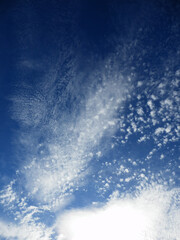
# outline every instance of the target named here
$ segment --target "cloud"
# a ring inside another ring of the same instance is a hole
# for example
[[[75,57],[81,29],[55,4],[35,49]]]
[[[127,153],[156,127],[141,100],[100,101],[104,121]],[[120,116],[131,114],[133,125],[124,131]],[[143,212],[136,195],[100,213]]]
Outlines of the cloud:
[[[20,125],[17,143],[18,147],[22,147],[19,154],[23,159],[22,165],[18,169],[16,178],[0,192],[0,202],[5,212],[10,216],[7,221],[1,220],[0,235],[9,239],[41,239],[45,240],[51,238],[53,234],[53,225],[55,216],[50,224],[44,216],[47,213],[49,220],[51,215],[63,208],[72,200],[74,191],[76,191],[87,183],[86,178],[90,171],[90,162],[97,151],[93,151],[99,144],[105,135],[111,137],[116,130],[116,113],[123,100],[125,94],[124,81],[123,77],[108,66],[100,71],[92,73],[81,93],[81,81],[72,77],[74,69],[68,61],[69,69],[61,80],[57,80],[58,76],[58,70],[53,71],[41,81],[34,85],[24,82],[18,93],[11,97],[13,103],[12,112],[13,117]],[[102,153],[103,150],[98,152],[99,158]],[[81,95],[86,93],[85,98]],[[65,85],[64,89],[61,85]],[[99,75],[98,79],[95,78]]]
[[[18,224],[18,225],[10,223],[5,222],[1,220],[0,221],[0,236],[11,240],[15,239],[22,240],[49,240],[52,238],[50,237],[52,234],[52,229],[49,228],[49,229],[42,224]]]
[[[24,240],[41,240],[39,239],[46,240],[50,240],[53,233],[53,229],[51,226],[47,226],[44,222],[49,222],[45,219],[42,220],[44,221],[40,221],[41,218],[45,218],[47,213],[49,213],[48,208],[44,206],[34,206],[33,204],[29,204],[29,200],[26,194],[23,198],[23,193],[18,193],[17,188],[16,181],[12,181],[9,185],[5,186],[4,189],[0,191],[0,202],[3,207],[3,211],[0,220],[0,236],[6,239],[15,240],[13,239]],[[48,216],[49,220],[52,217]]]
[[[71,199],[72,192],[81,187],[85,182],[85,178],[88,173],[88,165],[93,156],[93,148],[98,144],[105,133],[110,136],[116,129],[115,120],[116,111],[122,99],[123,88],[121,85],[122,78],[119,78],[119,82],[115,81],[106,81],[93,92],[89,93],[84,110],[80,112],[77,122],[71,121],[65,122],[62,130],[66,132],[66,135],[57,134],[49,141],[45,141],[37,145],[38,152],[34,146],[37,142],[36,135],[33,130],[27,139],[23,143],[26,147],[30,141],[31,146],[35,153],[24,156],[31,159],[17,172],[17,180],[13,181],[1,191],[0,199],[3,206],[13,219],[6,222],[2,220],[0,228],[0,235],[8,239],[30,240],[39,239],[48,240],[52,239],[53,231],[53,220],[50,227],[44,224],[45,220],[43,215],[47,209],[48,216],[58,208],[68,204]],[[32,197],[36,199],[38,204],[33,205],[28,202]],[[25,188],[25,191],[20,193],[16,187]],[[39,132],[37,132],[37,137],[41,136],[41,125],[39,125]],[[30,119],[27,114],[25,123],[31,123]],[[39,107],[33,106],[34,111],[39,111]],[[49,130],[53,130],[52,125],[48,125]],[[21,178],[23,181],[24,186],[21,186]],[[26,96],[27,100],[30,97]]]
[[[151,239],[155,240],[160,239],[167,240],[178,239],[180,232],[179,228],[180,220],[179,198],[180,193],[180,189],[167,190],[164,186],[152,184],[148,188],[139,191],[139,193],[123,196],[117,191],[110,195],[107,203],[97,203],[91,207],[67,210],[62,211],[57,220],[50,228],[41,221],[38,217],[38,213],[42,214],[46,210],[33,206],[27,206],[24,200],[19,200],[19,211],[16,207],[16,217],[15,221],[7,221],[0,219],[0,236],[10,240],[14,239],[23,240],[50,240],[54,239],[61,240],[89,240],[110,239],[117,240],[121,239],[126,240],[147,240]],[[45,217],[50,219],[50,213]]]
[[[17,203],[18,199],[17,194],[14,192],[12,187],[15,182],[16,181],[11,181],[10,184],[7,185],[6,188],[0,191],[0,203],[9,208],[13,208],[13,202],[16,201]]]
[[[94,88],[90,86],[85,100],[82,107],[81,103],[76,108],[75,113],[79,108],[79,114],[75,118],[73,114],[71,119],[62,111],[61,115],[65,114],[67,118],[58,120],[60,112],[56,110],[53,115],[49,117],[49,110],[42,101],[41,105],[44,107],[39,107],[39,101],[36,107],[36,102],[31,95],[26,94],[26,98],[31,103],[29,108],[23,104],[20,107],[22,114],[24,107],[26,112],[30,111],[31,114],[23,114],[23,120],[24,124],[34,124],[33,119],[37,120],[35,126],[39,125],[35,132],[32,128],[32,132],[23,138],[22,143],[26,146],[32,149],[32,154],[27,155],[28,163],[22,167],[22,171],[26,181],[25,185],[27,190],[39,201],[48,204],[53,207],[64,204],[64,198],[66,202],[74,191],[81,187],[85,182],[85,177],[89,172],[89,163],[93,156],[92,150],[98,145],[105,134],[110,136],[116,131],[116,113],[119,106],[122,102],[124,95],[123,77],[120,74],[113,78],[105,77],[105,69],[102,74],[103,81]],[[48,121],[45,127],[43,123],[42,119],[46,114]],[[38,138],[45,138],[42,142],[38,144]],[[57,98],[54,104],[54,109],[56,109],[56,104]],[[38,110],[43,108],[43,114]],[[52,92],[51,95],[50,99],[54,98]],[[31,117],[32,114],[39,117]],[[53,125],[52,119],[56,119]],[[51,134],[44,134],[43,131]],[[72,94],[74,90],[70,89]],[[69,104],[74,104],[70,102]]]
[[[169,191],[160,186],[155,186],[145,190],[144,190],[136,197],[127,197],[119,199],[111,199],[105,206],[98,208],[90,208],[73,210],[67,211],[64,215],[60,216],[57,222],[57,227],[59,234],[58,240],[97,240],[101,239],[106,240],[112,239],[117,240],[121,239],[126,240],[143,240],[154,239],[152,240],[162,239],[167,240],[178,239],[180,232],[179,227],[180,211],[177,205],[178,202],[176,198],[180,192],[179,189]]]

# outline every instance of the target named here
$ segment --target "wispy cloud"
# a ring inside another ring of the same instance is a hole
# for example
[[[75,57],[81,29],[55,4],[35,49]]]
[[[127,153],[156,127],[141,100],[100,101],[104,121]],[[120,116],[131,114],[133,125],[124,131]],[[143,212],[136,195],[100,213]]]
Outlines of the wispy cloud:
[[[120,73],[116,72],[110,67],[102,68],[99,72],[93,71],[90,77],[90,81],[94,78],[93,82],[86,83],[86,95],[82,102],[77,101],[79,98],[80,90],[75,90],[77,83],[74,77],[75,67],[73,63],[68,62],[68,71],[62,78],[73,76],[68,81],[64,90],[61,89],[61,95],[55,95],[61,83],[57,81],[58,75],[57,71],[53,71],[51,77],[45,78],[42,83],[36,86],[24,86],[24,91],[19,91],[22,93],[12,98],[14,104],[13,113],[15,118],[22,126],[20,138],[21,143],[28,151],[25,157],[26,163],[21,169],[26,181],[25,186],[32,196],[42,202],[49,204],[53,207],[64,204],[64,199],[68,200],[72,193],[84,184],[84,178],[89,172],[88,165],[93,156],[93,150],[100,142],[105,133],[111,136],[117,127],[116,122],[116,113],[124,97],[127,90],[123,85],[126,81]],[[68,113],[72,107],[72,113],[71,118]],[[71,100],[66,96],[71,96]]]
[[[41,240],[39,239],[45,240],[49,240],[52,238],[50,237],[52,234],[52,229],[49,229],[42,224],[36,224],[32,223],[28,224],[25,223],[21,224],[14,224],[0,220],[0,236],[4,237],[6,239],[10,239],[10,240],[14,239],[23,240],[33,240],[31,239],[37,240]]]
[[[20,95],[12,96],[13,104],[13,117],[19,122],[20,126],[19,138],[21,146],[26,150],[23,153],[24,162],[17,172],[17,178],[4,188],[0,196],[1,203],[5,209],[12,216],[13,220],[7,223],[2,221],[1,230],[0,234],[7,238],[30,239],[51,239],[53,232],[53,220],[50,227],[43,223],[45,222],[43,215],[47,210],[50,215],[54,211],[67,205],[73,196],[73,192],[77,190],[86,184],[86,176],[90,173],[89,166],[90,161],[96,153],[94,153],[94,149],[100,142],[104,135],[111,136],[116,130],[116,113],[124,98],[125,89],[123,85],[124,80],[121,74],[116,73],[113,79],[104,69],[101,76],[101,83],[93,85],[87,83],[87,95],[82,102],[75,106],[73,100],[68,100],[67,96],[73,94],[73,84],[72,82],[67,85],[61,96],[55,97],[58,86],[56,82],[57,73],[54,74],[50,83],[45,80],[42,84],[35,86],[23,85],[24,90],[20,90]],[[72,113],[72,119],[67,113],[70,107],[65,107],[66,104],[70,104],[76,114]],[[50,90],[46,99],[44,95],[47,91],[47,85],[50,85]],[[57,109],[60,103],[65,105]],[[74,94],[77,97],[77,90]],[[21,227],[22,231],[18,232]],[[23,190],[17,190],[18,188]]]
[[[66,136],[61,139],[56,136],[56,141],[48,144],[48,154],[40,160],[36,158],[29,166],[26,166],[26,176],[28,183],[28,189],[46,202],[53,201],[57,201],[58,197],[66,196],[66,194],[81,186],[83,182],[84,174],[88,174],[88,164],[93,155],[92,151],[95,146],[98,145],[105,132],[113,133],[116,127],[115,113],[122,99],[122,93],[123,89],[118,85],[122,82],[119,78],[120,83],[111,81],[112,82],[105,82],[104,86],[100,86],[89,98],[85,106],[85,110],[81,112],[77,120],[76,124],[69,122],[63,126],[66,130],[67,138]]]
[[[43,213],[48,210],[44,207],[39,207],[32,205],[28,204],[28,197],[22,197],[22,194],[21,194],[15,190],[16,186],[15,185],[15,181],[12,181],[9,185],[4,188],[0,193],[0,202],[4,209],[4,217],[6,214],[5,220],[1,216],[0,223],[0,236],[6,239],[30,240],[35,239],[40,239],[47,240],[51,239],[53,233],[53,229],[45,224],[41,222],[39,216]]]

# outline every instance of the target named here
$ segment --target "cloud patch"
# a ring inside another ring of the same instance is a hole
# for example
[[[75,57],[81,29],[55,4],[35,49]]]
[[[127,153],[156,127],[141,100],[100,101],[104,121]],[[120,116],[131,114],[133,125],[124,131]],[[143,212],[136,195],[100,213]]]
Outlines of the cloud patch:
[[[169,191],[161,186],[155,186],[145,190],[144,190],[136,197],[130,197],[111,199],[105,206],[98,208],[90,208],[67,211],[64,215],[59,217],[59,221],[57,223],[57,228],[59,232],[58,240],[96,240],[100,239],[107,240],[111,239],[116,240],[122,239],[125,240],[145,240],[154,239],[152,240],[162,239],[167,240],[178,239],[180,232],[179,227],[180,211],[178,208],[178,202],[177,197],[180,192],[178,189]]]

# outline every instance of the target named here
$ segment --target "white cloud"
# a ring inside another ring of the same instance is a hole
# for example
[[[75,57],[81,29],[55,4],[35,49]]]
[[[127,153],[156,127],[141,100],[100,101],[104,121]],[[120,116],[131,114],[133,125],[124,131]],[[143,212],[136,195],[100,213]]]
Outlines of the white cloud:
[[[155,131],[155,135],[159,135],[165,131],[165,129],[161,127],[157,128]]]
[[[153,107],[153,103],[152,100],[148,100],[147,104],[151,110],[152,110],[154,106]]]
[[[140,87],[144,84],[143,83],[142,81],[138,81],[137,83],[137,87]]]
[[[149,189],[142,191],[140,195],[134,198],[128,197],[121,199],[114,199],[109,201],[104,207],[73,210],[68,211],[63,215],[60,216],[57,222],[57,227],[59,234],[58,240],[97,240],[101,239],[106,240],[112,239],[117,240],[121,239],[126,240],[147,240],[151,239],[155,240],[160,239],[167,240],[178,239],[180,232],[179,226],[180,220],[180,211],[177,206],[177,201],[175,199],[180,191],[176,190],[168,191],[160,186],[156,186]]]
[[[56,87],[53,85],[54,75],[51,83],[44,82],[34,87],[24,85],[20,96],[16,96],[12,97],[14,105],[13,112],[13,116],[21,125],[19,139],[24,149],[29,149],[23,153],[24,163],[17,172],[17,180],[8,185],[0,194],[0,201],[6,212],[10,215],[10,220],[0,222],[0,235],[8,239],[29,240],[51,239],[52,229],[43,224],[45,221],[42,214],[47,210],[49,215],[64,206],[68,204],[71,199],[73,191],[78,190],[85,182],[85,177],[89,173],[88,169],[88,165],[95,153],[92,152],[95,146],[99,144],[104,134],[111,136],[116,129],[116,112],[120,105],[123,97],[123,79],[118,73],[114,79],[110,74],[111,80],[103,72],[103,83],[96,85],[95,89],[90,87],[83,106],[76,106],[78,109],[73,109],[72,118],[70,118],[66,112],[69,108],[64,111],[62,109],[58,110],[58,104],[65,104],[67,99],[63,99],[64,95],[62,93],[62,100],[54,99]],[[75,92],[72,85],[67,87],[65,95],[71,94],[77,96],[79,92]],[[103,153],[99,151],[96,156],[100,157]],[[48,93],[47,100],[45,97],[46,90]],[[53,108],[51,113],[49,103]],[[109,183],[106,183],[106,187],[109,188]],[[74,112],[79,114],[74,117]],[[16,182],[16,186],[12,185]]]
[[[140,107],[137,109],[137,113],[140,115],[143,115],[144,113],[142,107]]]
[[[13,189],[13,185],[15,182],[16,181],[11,181],[10,184],[7,185],[4,189],[0,191],[0,203],[5,206],[9,208],[10,209],[14,207],[14,202],[18,203],[19,200],[17,195],[15,191]]]
[[[39,217],[45,212],[49,213],[47,208],[44,206],[39,207],[27,204],[27,197],[23,197],[18,193],[16,192],[15,188],[17,187],[15,181],[12,181],[9,185],[4,188],[0,193],[0,202],[4,209],[3,213],[0,220],[0,236],[12,240],[16,239],[21,240],[50,240],[53,233],[53,228],[47,226],[41,222]],[[5,220],[2,219],[3,215],[6,216]]]
[[[178,69],[177,71],[176,69],[175,75],[176,77],[180,77],[180,69]]]
[[[55,137],[51,141],[47,140],[44,144],[47,154],[42,157],[35,154],[34,161],[30,160],[30,163],[24,167],[24,171],[27,182],[26,187],[38,200],[49,204],[54,207],[58,204],[64,204],[63,199],[69,198],[73,191],[77,188],[81,187],[84,183],[84,178],[88,173],[88,165],[93,155],[91,153],[92,149],[98,144],[105,133],[109,136],[115,131],[117,126],[115,117],[116,111],[120,104],[123,93],[122,77],[120,75],[118,79],[106,79],[105,77],[103,84],[99,86],[96,90],[91,89],[84,108],[76,119],[65,121],[57,132],[52,130],[54,126],[47,125],[47,127]],[[31,138],[32,142],[35,140]],[[60,129],[62,132],[59,133]]]
[[[52,239],[51,236],[53,232],[52,229],[44,228],[46,227],[42,224],[17,224],[8,223],[1,220],[0,221],[0,236],[4,237],[9,240],[15,240],[13,239],[24,240],[50,240]]]

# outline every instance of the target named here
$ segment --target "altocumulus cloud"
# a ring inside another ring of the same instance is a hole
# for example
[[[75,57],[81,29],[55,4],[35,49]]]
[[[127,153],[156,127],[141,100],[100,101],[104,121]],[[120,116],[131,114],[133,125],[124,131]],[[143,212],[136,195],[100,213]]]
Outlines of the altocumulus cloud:
[[[46,154],[41,156],[38,154],[31,158],[30,164],[24,165],[24,171],[27,182],[26,186],[29,191],[41,201],[46,203],[50,203],[51,206],[55,207],[62,203],[63,199],[70,195],[74,190],[74,189],[82,186],[84,177],[89,173],[88,166],[89,162],[93,156],[92,152],[94,147],[99,144],[104,134],[107,133],[110,137],[116,129],[116,112],[121,103],[124,96],[123,78],[120,74],[117,78],[108,79],[108,76],[104,76],[103,82],[93,92],[92,88],[85,103],[84,110],[81,110],[78,119],[69,120],[60,126],[61,132],[60,134],[54,130],[54,126],[50,124],[46,126],[51,133],[52,139],[40,144],[39,148],[46,149]],[[31,139],[35,146],[36,139],[31,138]],[[40,135],[43,127],[40,124]],[[48,112],[47,110],[46,116],[48,116]],[[62,136],[62,132],[66,133]]]
[[[73,115],[71,119],[60,109],[56,106],[61,103],[65,104],[65,100],[54,99],[54,92],[57,86],[51,87],[53,90],[48,93],[48,101],[45,101],[46,86],[47,82],[35,87],[26,86],[23,92],[18,95],[13,97],[14,105],[13,104],[14,117],[20,124],[19,139],[22,147],[29,150],[24,154],[25,162],[17,172],[17,179],[15,179],[0,192],[0,201],[6,212],[8,211],[13,220],[3,221],[2,219],[0,227],[0,235],[8,239],[15,239],[22,240],[27,239],[31,240],[48,239],[53,239],[53,235],[55,230],[55,226],[52,221],[50,228],[45,224],[46,220],[43,215],[46,211],[50,214],[56,212],[56,210],[68,204],[75,190],[86,184],[86,176],[90,173],[89,164],[93,156],[93,148],[99,144],[104,134],[111,136],[116,130],[116,113],[118,109],[125,97],[124,81],[127,81],[119,74],[113,75],[103,70],[101,78],[101,83],[97,84],[96,87],[90,86],[85,99],[83,107],[79,112],[78,117]],[[67,87],[65,95],[73,95],[73,87],[71,86],[69,90]],[[49,109],[49,101],[53,108],[53,115]],[[19,186],[23,191],[18,191]],[[32,204],[28,203],[33,200]]]
[[[179,29],[173,8],[166,7],[158,8],[156,3],[137,5],[138,12],[127,3],[124,9],[113,1],[109,1],[107,8],[110,22],[102,20],[102,24],[109,33],[101,36],[101,22],[97,29],[94,23],[102,17],[101,11],[92,11],[96,6],[87,5],[87,10],[93,12],[86,15],[83,5],[85,1],[46,1],[44,10],[42,2],[22,1],[17,7],[13,21],[6,21],[17,29],[18,46],[10,43],[9,47],[16,56],[12,56],[18,66],[13,75],[16,87],[10,98],[12,103],[11,108],[12,118],[18,123],[14,136],[15,147],[17,155],[13,158],[17,165],[7,170],[7,176],[10,183],[5,182],[0,193],[0,240],[168,240],[179,240],[180,232],[180,216],[179,199],[180,191],[177,187],[179,163],[177,153],[179,134],[178,130],[179,108],[178,88],[180,74],[179,65],[178,39]],[[141,16],[139,20],[134,19],[134,9],[137,16]],[[88,28],[93,23],[92,28],[88,35]],[[154,6],[151,15],[150,8],[151,4]],[[7,52],[5,59],[12,54]],[[103,4],[102,11],[107,10]]]

